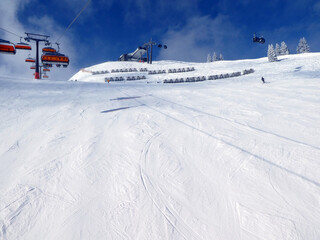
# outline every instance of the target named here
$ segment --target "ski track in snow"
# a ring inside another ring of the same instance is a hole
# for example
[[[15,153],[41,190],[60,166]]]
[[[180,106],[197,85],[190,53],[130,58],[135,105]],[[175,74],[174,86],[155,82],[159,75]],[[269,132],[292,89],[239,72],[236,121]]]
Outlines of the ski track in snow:
[[[286,141],[292,142],[298,144],[304,145],[317,150],[320,150],[320,148],[307,143],[301,142],[297,140],[289,138],[290,137],[283,136],[276,133],[266,131],[262,129],[248,125],[238,122],[235,120],[228,119],[223,117],[208,113],[194,108],[177,103],[161,98],[157,96],[151,95],[151,96],[174,105],[177,105],[195,112],[202,114],[207,115],[214,118],[229,122],[233,124],[240,125],[238,126],[246,128],[246,130],[256,131],[260,133],[268,134],[282,139]]]
[[[193,231],[191,227],[187,224],[180,218],[178,213],[173,210],[165,200],[161,191],[151,179],[149,176],[148,165],[148,154],[150,150],[151,145],[160,134],[158,133],[151,137],[146,144],[146,145],[142,152],[141,159],[141,165],[144,167],[141,167],[141,177],[144,187],[148,193],[148,194],[156,206],[169,223],[171,224],[173,228],[177,230],[181,236],[185,239],[203,239],[199,235]]]
[[[267,159],[247,150],[236,145],[212,134],[208,132],[196,127],[168,114],[159,110],[159,109],[150,106],[140,101],[135,99],[140,105],[144,105],[151,109],[172,119],[181,124],[185,125],[185,126],[202,133],[216,140],[220,141],[241,151],[247,154],[252,156],[256,159],[260,160],[275,167],[288,173],[298,177],[313,184],[318,187],[320,187],[320,183],[302,175],[291,170],[281,166]],[[294,143],[299,144],[312,148],[316,150],[320,150],[320,148],[304,143],[276,134],[247,126],[251,129],[274,136],[281,139],[283,141],[289,141]],[[222,118],[217,116],[213,116],[213,117],[221,119],[228,122],[235,123],[241,126],[247,127],[246,125],[236,122],[231,121],[228,119]],[[176,104],[171,102],[171,104],[179,106],[198,112],[203,113],[192,108],[186,107],[180,104]],[[130,96],[126,93],[124,94],[130,98]],[[204,113],[207,115],[212,116],[211,114]],[[167,101],[160,98],[160,100]]]
[[[174,84],[114,83],[110,84],[71,82],[30,81],[26,79],[17,80],[0,76],[0,118],[0,239],[194,239],[320,239],[320,179],[318,173],[320,169],[320,131],[319,82],[320,54],[286,56],[281,62],[269,63],[264,59],[223,62],[208,64],[173,62],[157,62],[148,68],[161,69],[168,67],[194,66],[197,70],[189,74],[204,75],[254,68],[256,73],[238,78],[196,83]],[[106,63],[91,68],[100,71],[105,67],[119,68],[124,64],[135,68],[138,63]],[[269,83],[262,85],[259,81],[262,74]],[[153,76],[154,83],[158,81],[158,76]]]

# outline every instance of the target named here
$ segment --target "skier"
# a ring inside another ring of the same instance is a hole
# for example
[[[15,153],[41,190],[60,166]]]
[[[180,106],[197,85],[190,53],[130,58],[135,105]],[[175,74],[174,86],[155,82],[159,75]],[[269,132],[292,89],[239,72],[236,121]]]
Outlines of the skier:
[[[261,80],[264,84],[265,82],[264,77],[262,77]]]

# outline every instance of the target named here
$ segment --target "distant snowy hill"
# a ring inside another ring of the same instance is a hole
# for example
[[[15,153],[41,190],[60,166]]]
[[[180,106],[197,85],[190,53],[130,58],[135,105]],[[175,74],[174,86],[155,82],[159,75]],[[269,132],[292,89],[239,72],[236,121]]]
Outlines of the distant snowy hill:
[[[108,62],[80,70],[68,81],[58,81],[15,79],[0,75],[0,240],[23,239],[41,240],[134,239],[299,239],[317,240],[320,236],[320,53],[282,56],[278,62],[269,63],[267,58],[207,63],[194,63],[162,61],[153,64],[122,62]],[[266,84],[262,84],[261,77],[265,78]]]
[[[72,81],[94,82],[119,81],[127,81],[154,82],[162,83],[166,80],[170,80],[183,79],[183,82],[187,82],[187,78],[200,78],[205,77],[205,80],[212,80],[210,76],[230,74],[240,72],[254,68],[260,75],[267,74],[271,72],[274,74],[278,71],[282,73],[288,71],[290,72],[295,65],[294,71],[297,72],[300,70],[302,65],[304,65],[304,71],[314,71],[318,69],[319,65],[319,53],[309,53],[311,54],[289,55],[280,57],[278,62],[274,64],[268,62],[265,58],[248,60],[230,61],[220,61],[208,63],[195,63],[171,61],[163,61],[155,62],[151,65],[143,63],[133,62],[108,62],[82,69],[72,77],[69,79]]]

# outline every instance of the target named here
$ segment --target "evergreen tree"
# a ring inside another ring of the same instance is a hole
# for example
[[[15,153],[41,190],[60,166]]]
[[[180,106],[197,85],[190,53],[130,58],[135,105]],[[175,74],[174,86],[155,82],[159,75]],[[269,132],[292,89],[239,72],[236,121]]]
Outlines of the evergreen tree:
[[[212,61],[218,61],[218,56],[217,58],[216,52],[214,52],[212,57]]]
[[[223,56],[220,52],[219,60],[222,61],[224,60]]]
[[[288,55],[289,54],[289,50],[285,42],[283,41],[281,42],[280,51],[280,55]]]
[[[276,56],[280,56],[281,54],[280,47],[278,43],[277,44],[276,42],[275,49],[274,48]]]
[[[268,47],[268,61],[271,62],[277,61],[277,57],[273,46],[271,43]]]
[[[310,52],[310,48],[308,44],[307,43],[306,39],[304,37],[300,39],[297,49],[297,53],[299,54],[300,53],[308,53]]]
[[[208,54],[207,58],[207,62],[212,62],[212,58],[210,54]]]

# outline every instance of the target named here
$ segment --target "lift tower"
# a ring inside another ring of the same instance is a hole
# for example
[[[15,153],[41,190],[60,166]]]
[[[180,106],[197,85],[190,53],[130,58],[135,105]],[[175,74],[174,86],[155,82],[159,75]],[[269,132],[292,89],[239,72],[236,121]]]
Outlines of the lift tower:
[[[162,48],[167,49],[167,45],[163,45],[162,47],[162,44],[157,43],[152,40],[152,37],[151,40],[148,42],[142,45],[142,48],[145,48],[147,52],[147,62],[150,64],[152,64],[152,52],[153,46],[158,45],[158,48]],[[149,47],[150,49],[150,57],[149,54]]]
[[[49,45],[49,39],[48,41],[49,36],[37,34],[31,33],[24,33],[28,36],[24,39],[29,42],[31,41],[35,41],[36,43],[36,53],[35,66],[36,64],[35,73],[35,79],[39,79],[41,78],[40,73],[39,54],[39,42],[45,42],[46,45]]]

